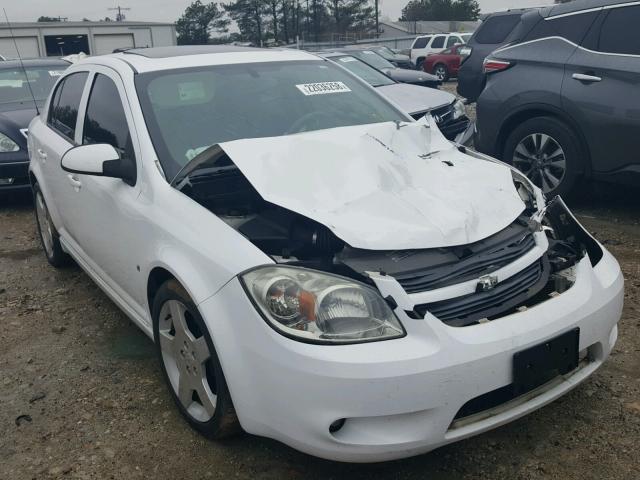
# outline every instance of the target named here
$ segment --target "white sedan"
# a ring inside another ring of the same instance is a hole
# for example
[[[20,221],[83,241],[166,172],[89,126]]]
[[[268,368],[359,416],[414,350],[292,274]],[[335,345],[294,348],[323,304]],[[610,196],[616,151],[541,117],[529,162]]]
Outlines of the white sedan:
[[[506,423],[557,399],[592,374],[608,357],[616,341],[623,300],[623,279],[617,261],[580,226],[559,197],[549,201],[523,176],[506,165],[446,141],[430,118],[415,122],[364,82],[331,62],[303,52],[237,48],[175,47],[133,50],[78,61],[59,79],[44,110],[29,126],[30,173],[42,246],[49,262],[58,268],[73,258],[155,343],[169,388],[182,414],[195,429],[214,439],[240,430],[277,439],[299,450],[328,459],[358,462],[382,461],[419,454]]]

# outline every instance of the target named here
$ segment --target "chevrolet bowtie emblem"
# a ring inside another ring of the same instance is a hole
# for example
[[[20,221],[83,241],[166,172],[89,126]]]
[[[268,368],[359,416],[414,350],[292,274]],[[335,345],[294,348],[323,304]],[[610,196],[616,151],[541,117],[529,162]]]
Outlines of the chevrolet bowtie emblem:
[[[479,278],[476,288],[476,292],[482,292],[487,291],[493,289],[497,285],[498,281],[498,277],[495,275],[487,275]]]

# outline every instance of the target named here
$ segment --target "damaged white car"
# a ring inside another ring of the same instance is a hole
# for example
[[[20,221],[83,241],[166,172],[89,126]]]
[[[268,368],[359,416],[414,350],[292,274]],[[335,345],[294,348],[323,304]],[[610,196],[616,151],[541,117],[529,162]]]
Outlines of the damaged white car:
[[[78,61],[60,78],[43,113],[30,124],[31,177],[42,244],[50,264],[61,267],[71,256],[156,344],[168,385],[180,411],[195,429],[215,439],[238,430],[273,438],[312,455],[344,461],[375,462],[416,455],[503,424],[553,401],[592,374],[608,357],[616,341],[623,300],[623,279],[617,261],[581,227],[559,198],[548,201],[525,177],[500,162],[469,152],[445,139],[429,118],[415,122],[364,82],[328,61],[303,52],[233,48],[175,47],[135,50]]]

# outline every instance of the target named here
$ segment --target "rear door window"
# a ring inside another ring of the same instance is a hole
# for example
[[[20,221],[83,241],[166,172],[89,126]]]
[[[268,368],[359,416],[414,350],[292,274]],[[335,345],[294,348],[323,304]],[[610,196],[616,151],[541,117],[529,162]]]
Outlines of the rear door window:
[[[62,82],[58,85],[54,94],[52,100],[49,110],[48,122],[49,126],[72,142],[74,141],[79,106],[86,81],[88,76],[88,72],[78,72],[65,77]]]
[[[521,14],[515,14],[513,15],[501,15],[491,17],[484,22],[483,22],[475,36],[475,42],[479,44],[499,44],[503,42],[516,26],[520,20]]]
[[[413,47],[415,49],[421,49],[426,47],[429,41],[432,37],[428,36],[429,37],[421,37],[416,39],[414,44]]]
[[[640,22],[640,5],[626,7],[614,8],[610,10],[602,25],[598,45],[598,50],[602,52],[608,53],[640,55],[640,35],[630,33],[636,31]]]
[[[442,35],[438,36],[436,36],[433,40],[432,45],[431,43],[431,48],[443,48],[445,44],[445,42],[446,36]]]
[[[599,12],[588,12],[585,13],[539,21],[531,31],[525,38],[524,41],[528,41],[548,37],[561,37],[566,39],[575,44],[580,44],[596,18]]]

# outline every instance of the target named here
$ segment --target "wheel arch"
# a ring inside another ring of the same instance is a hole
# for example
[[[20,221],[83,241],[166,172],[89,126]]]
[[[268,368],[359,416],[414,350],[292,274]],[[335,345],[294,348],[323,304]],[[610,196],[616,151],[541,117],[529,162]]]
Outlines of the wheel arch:
[[[528,104],[512,112],[501,124],[497,138],[495,152],[497,156],[502,157],[507,139],[510,133],[520,124],[531,119],[541,117],[551,117],[563,122],[578,136],[585,161],[581,163],[582,169],[581,173],[590,176],[592,170],[590,153],[587,141],[578,123],[572,117],[562,110],[554,106],[541,104]]]

